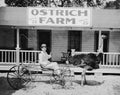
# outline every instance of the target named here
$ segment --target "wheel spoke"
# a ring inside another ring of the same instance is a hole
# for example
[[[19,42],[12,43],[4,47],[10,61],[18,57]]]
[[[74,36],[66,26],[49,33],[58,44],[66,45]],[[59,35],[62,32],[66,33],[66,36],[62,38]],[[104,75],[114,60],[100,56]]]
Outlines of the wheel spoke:
[[[16,77],[16,75],[11,73],[9,73],[9,77],[10,76]]]
[[[14,73],[17,77],[18,75],[18,69],[17,71],[15,67],[13,69],[14,71]],[[11,70],[12,72],[12,69]]]
[[[13,89],[17,89],[21,88],[26,85],[29,81],[26,81],[29,79],[25,77],[27,76],[24,71],[21,73],[21,74],[20,76],[21,69],[20,71],[19,66],[14,66],[10,69],[10,73],[9,71],[7,75],[7,80],[9,84]]]

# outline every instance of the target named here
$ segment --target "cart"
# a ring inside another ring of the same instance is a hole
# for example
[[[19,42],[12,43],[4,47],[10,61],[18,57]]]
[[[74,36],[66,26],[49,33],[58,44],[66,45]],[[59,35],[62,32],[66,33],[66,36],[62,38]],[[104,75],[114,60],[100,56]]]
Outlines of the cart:
[[[61,74],[59,76],[54,74],[54,71],[50,69],[45,69],[41,67],[38,63],[30,62],[25,63],[27,62],[21,64],[15,65],[11,68],[10,68],[8,73],[7,74],[7,80],[9,84],[12,88],[17,90],[18,89],[22,89],[20,88],[26,87],[27,84],[33,82],[33,81],[35,82],[38,78],[39,75],[39,81],[42,78],[47,77],[45,76],[49,77],[49,80],[50,84],[57,83],[58,83],[63,87],[61,88],[65,88],[66,86],[66,81],[69,81],[71,84],[72,86],[72,81],[74,77],[74,72],[68,67],[70,66],[63,67],[59,70],[61,70]]]

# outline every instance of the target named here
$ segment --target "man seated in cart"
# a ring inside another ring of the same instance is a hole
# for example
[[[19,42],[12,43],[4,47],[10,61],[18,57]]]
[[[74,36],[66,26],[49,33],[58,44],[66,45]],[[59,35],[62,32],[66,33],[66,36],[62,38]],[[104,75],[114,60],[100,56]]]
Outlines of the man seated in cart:
[[[49,60],[51,57],[51,52],[50,55],[46,52],[47,48],[46,44],[42,44],[41,47],[41,52],[39,54],[39,63],[41,67],[46,69],[50,69],[54,70],[54,74],[59,75],[60,75],[60,70],[58,65],[57,62],[50,62]]]

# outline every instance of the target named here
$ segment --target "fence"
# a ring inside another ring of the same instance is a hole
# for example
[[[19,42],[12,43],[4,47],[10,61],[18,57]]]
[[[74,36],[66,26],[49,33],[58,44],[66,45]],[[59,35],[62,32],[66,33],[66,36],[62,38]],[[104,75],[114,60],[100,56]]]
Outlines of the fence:
[[[13,64],[11,63],[16,64],[17,60],[16,53],[17,55],[17,51],[15,50],[0,50],[0,64],[4,64],[2,63],[7,64]],[[38,55],[40,51],[34,51],[24,50],[20,50],[19,53],[19,62],[21,63],[25,62],[24,63],[34,62],[37,63],[38,59]]]
[[[38,56],[40,52],[41,51],[31,51],[27,50],[29,51],[24,50],[20,50],[20,54],[18,55],[20,55],[19,60],[20,58],[20,63],[24,63],[22,62],[26,63],[31,62],[38,63]]]
[[[101,65],[105,67],[120,67],[120,53],[112,53],[108,52],[110,53],[104,53],[103,58],[103,63]]]
[[[103,59],[101,64],[100,65],[104,67],[120,67],[120,53],[106,52],[108,53],[104,53],[103,55]],[[25,63],[33,62],[36,63],[38,62],[38,55],[40,52],[41,51],[36,51],[24,50],[20,50],[19,53],[19,62],[22,63],[24,62]],[[16,58],[17,51],[15,50],[0,50],[0,64],[12,64],[12,63],[16,64],[17,61]],[[75,54],[82,54],[85,53],[83,54],[91,53],[95,53],[96,55],[96,52],[75,52]]]
[[[0,50],[0,63],[15,63],[16,61],[16,50]]]

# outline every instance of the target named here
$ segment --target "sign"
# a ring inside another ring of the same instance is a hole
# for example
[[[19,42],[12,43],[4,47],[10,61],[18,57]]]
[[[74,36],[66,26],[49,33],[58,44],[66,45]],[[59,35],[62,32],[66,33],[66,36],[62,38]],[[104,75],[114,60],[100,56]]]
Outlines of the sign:
[[[28,24],[34,26],[69,26],[74,27],[72,26],[77,27],[87,27],[91,26],[91,9],[75,8],[56,8],[58,7],[54,8],[34,8],[30,7],[32,8],[28,8]]]

